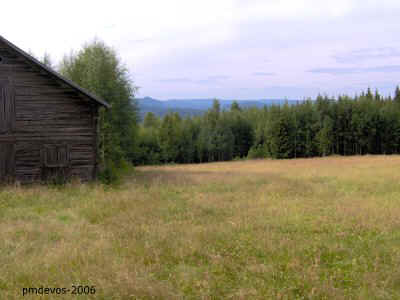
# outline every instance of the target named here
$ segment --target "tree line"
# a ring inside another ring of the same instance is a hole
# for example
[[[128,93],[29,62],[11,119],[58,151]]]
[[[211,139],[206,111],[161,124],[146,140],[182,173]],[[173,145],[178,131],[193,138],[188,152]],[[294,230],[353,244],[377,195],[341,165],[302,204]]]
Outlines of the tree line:
[[[198,163],[230,160],[244,158],[296,158],[335,155],[400,154],[400,90],[397,86],[394,98],[381,96],[377,90],[374,94],[370,89],[355,97],[341,96],[334,98],[319,96],[314,100],[301,101],[294,105],[274,105],[261,108],[241,108],[235,101],[228,110],[221,110],[218,100],[214,101],[213,107],[202,116],[183,118],[176,113],[170,113],[161,119],[152,113],[148,113],[139,127],[136,138],[133,163],[137,165],[171,163]]]

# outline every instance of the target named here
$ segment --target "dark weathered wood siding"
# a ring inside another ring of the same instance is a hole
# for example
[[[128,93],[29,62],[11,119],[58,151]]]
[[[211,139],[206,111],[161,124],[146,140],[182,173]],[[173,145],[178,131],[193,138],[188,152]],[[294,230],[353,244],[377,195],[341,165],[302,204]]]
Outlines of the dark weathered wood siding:
[[[58,167],[46,162],[46,155],[58,147],[60,160],[65,160],[62,151],[68,151],[68,164],[59,167],[70,176],[76,176],[84,180],[89,180],[94,178],[96,171],[96,158],[97,148],[96,144],[98,105],[80,93],[51,76],[11,49],[0,41],[0,146],[0,156],[9,156],[10,159],[14,158],[11,166],[0,161],[0,175],[12,173],[15,180],[23,182],[41,181],[48,172]],[[8,170],[13,167],[13,171]]]

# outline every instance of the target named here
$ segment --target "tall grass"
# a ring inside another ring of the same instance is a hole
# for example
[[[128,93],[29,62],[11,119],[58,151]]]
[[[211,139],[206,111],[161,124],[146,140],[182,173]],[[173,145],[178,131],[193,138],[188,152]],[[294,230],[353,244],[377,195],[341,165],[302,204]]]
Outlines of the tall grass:
[[[144,167],[127,177],[122,185],[112,188],[96,184],[90,185],[71,184],[64,187],[5,187],[0,192],[0,299],[21,299],[23,287],[70,287],[74,285],[95,286],[96,294],[76,296],[70,294],[46,297],[63,299],[273,299],[400,299],[400,172],[400,156],[366,156],[366,157],[283,160],[261,160],[179,166]],[[39,297],[28,294],[27,299]]]

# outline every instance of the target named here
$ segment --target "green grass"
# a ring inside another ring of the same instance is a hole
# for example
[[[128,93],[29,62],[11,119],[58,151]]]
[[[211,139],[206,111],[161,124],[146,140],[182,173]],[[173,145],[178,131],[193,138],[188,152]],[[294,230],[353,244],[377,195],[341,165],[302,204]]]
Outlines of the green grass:
[[[85,296],[67,295],[42,297],[46,299],[291,299],[400,299],[400,162],[400,156],[368,156],[364,157],[285,160],[279,161],[263,160],[179,166],[149,167],[140,168],[126,178],[121,187],[107,188],[101,185],[87,185],[73,184],[60,188],[38,186],[28,187],[5,187],[0,192],[0,299],[22,299],[22,289],[29,287],[70,287],[74,285],[95,286],[97,294]],[[23,298],[38,299],[31,295]]]

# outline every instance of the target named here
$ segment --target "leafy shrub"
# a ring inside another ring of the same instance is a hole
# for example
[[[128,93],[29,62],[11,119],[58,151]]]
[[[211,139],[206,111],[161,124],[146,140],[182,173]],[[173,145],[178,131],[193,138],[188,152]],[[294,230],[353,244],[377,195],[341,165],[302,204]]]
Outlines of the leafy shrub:
[[[98,178],[103,184],[110,185],[117,185],[121,183],[121,179],[124,174],[127,173],[128,169],[130,169],[128,163],[124,161],[122,161],[118,164],[110,160],[108,160],[103,168],[104,169],[101,169],[99,173]]]
[[[253,159],[260,158],[264,158],[268,157],[268,153],[264,145],[259,145],[251,147],[248,154],[248,158]]]

